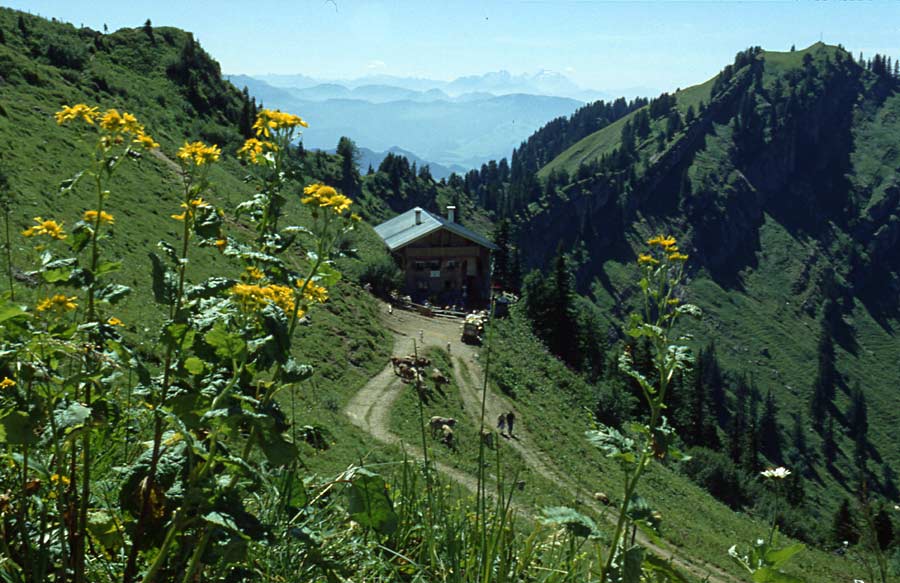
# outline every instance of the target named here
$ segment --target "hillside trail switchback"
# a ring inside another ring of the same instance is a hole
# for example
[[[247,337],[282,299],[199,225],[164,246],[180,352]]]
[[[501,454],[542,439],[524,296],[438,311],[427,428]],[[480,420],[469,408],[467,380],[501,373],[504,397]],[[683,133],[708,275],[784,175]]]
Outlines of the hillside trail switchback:
[[[452,374],[469,418],[467,422],[479,426],[484,375],[479,348],[461,342],[461,320],[425,316],[396,308],[389,314],[385,303],[381,309],[383,325],[393,334],[392,356],[405,356],[411,354],[415,346],[421,351],[434,347],[446,350],[450,345],[450,355],[454,362]],[[578,500],[606,522],[614,523],[616,516],[607,508],[595,501],[592,493],[563,472],[558,471],[549,463],[550,457],[539,448],[530,436],[530,422],[519,414],[512,400],[489,389],[485,395],[484,427],[491,430],[499,414],[513,411],[516,415],[516,439],[500,439],[501,443],[511,446],[522,458],[530,469]],[[407,387],[394,373],[389,361],[384,369],[366,383],[347,404],[344,411],[352,423],[382,443],[401,446],[420,460],[423,456],[420,448],[404,440],[390,429],[390,412],[396,400]],[[702,581],[713,583],[736,583],[740,580],[712,564],[700,565],[674,551],[668,544],[657,545],[638,531],[637,540],[652,553],[671,561],[674,565]],[[435,468],[472,492],[477,492],[477,479],[468,473],[441,462],[431,460]]]

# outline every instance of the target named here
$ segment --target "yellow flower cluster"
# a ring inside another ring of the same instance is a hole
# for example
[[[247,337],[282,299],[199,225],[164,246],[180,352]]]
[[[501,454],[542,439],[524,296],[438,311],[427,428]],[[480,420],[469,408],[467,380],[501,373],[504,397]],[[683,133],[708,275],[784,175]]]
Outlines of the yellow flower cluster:
[[[309,125],[303,119],[296,115],[283,112],[277,110],[263,109],[258,113],[256,121],[254,123],[253,128],[257,136],[263,135],[267,138],[271,137],[272,130],[293,128],[299,126],[306,128]]]
[[[66,476],[58,474],[53,474],[49,477],[52,484],[61,484],[65,486],[69,485],[71,482],[70,478]]]
[[[92,224],[96,224],[98,217],[98,211],[94,210],[86,210],[83,214],[83,221]],[[111,225],[115,223],[115,219],[114,216],[104,211],[99,211],[99,219],[101,224],[107,224]]]
[[[92,107],[82,103],[72,106],[64,105],[60,111],[56,112],[55,117],[58,124],[62,125],[70,121],[81,119],[88,124],[93,125],[96,118],[99,115],[97,107]]]
[[[4,376],[4,377],[0,383],[0,389],[5,389],[10,388],[16,386],[17,383],[13,380],[9,378]]]
[[[112,143],[121,144],[124,140],[122,135],[129,134],[134,136],[133,142],[147,149],[159,148],[159,144],[150,136],[146,133],[143,125],[139,123],[135,116],[126,112],[121,113],[116,109],[109,109],[101,114],[98,108],[81,103],[73,106],[64,105],[62,109],[55,114],[56,121],[60,125],[80,119],[90,125],[94,125],[95,121],[99,118],[99,127],[112,136],[106,135],[101,139],[103,146],[108,146]]]
[[[670,236],[657,235],[657,236],[650,238],[647,242],[648,245],[653,246],[660,246],[666,249],[675,245],[677,240],[674,237]]]
[[[216,145],[208,146],[199,140],[192,143],[186,143],[178,150],[177,157],[185,163],[192,163],[198,166],[218,161],[221,154],[220,148]]]
[[[236,297],[241,308],[247,311],[255,311],[272,302],[286,313],[292,313],[295,307],[294,294],[288,286],[274,285],[261,286],[256,284],[237,283],[230,290],[232,295]]]
[[[303,293],[305,299],[310,302],[315,303],[324,303],[328,298],[328,290],[324,287],[311,282],[306,287]],[[297,280],[297,286],[302,288],[303,284],[302,280]]]
[[[21,232],[24,237],[31,237],[45,235],[57,240],[65,240],[67,237],[62,227],[63,223],[58,223],[53,220],[45,220],[41,217],[34,217],[34,221],[38,223]]]
[[[211,206],[201,198],[195,198],[190,201],[190,203],[180,203],[180,208],[184,209],[182,213],[171,215],[171,218],[180,221],[184,221],[186,217],[193,219],[196,209],[201,208],[207,208]]]
[[[245,271],[245,277],[252,281],[257,281],[263,279],[265,275],[263,271],[258,268],[254,266],[248,266]]]
[[[38,312],[42,312],[50,310],[61,312],[65,312],[77,309],[76,296],[66,296],[63,294],[57,294],[40,301],[36,308]]]
[[[118,133],[143,134],[143,127],[132,114],[125,112],[121,114],[115,109],[108,109],[102,116],[99,124],[101,128],[111,133]]]
[[[638,258],[638,263],[641,265],[658,265],[659,261],[651,255],[646,253],[641,253]]]
[[[119,318],[115,317],[111,317],[107,320],[107,324],[111,326],[124,326],[124,324]]]
[[[322,208],[331,208],[336,214],[341,214],[351,206],[353,201],[349,198],[339,193],[332,187],[317,183],[305,187],[304,192],[306,196],[301,199],[302,204],[316,206]]]
[[[671,236],[658,235],[647,240],[647,244],[651,246],[660,246],[666,255],[669,261],[678,261],[683,262],[687,260],[689,256],[680,252],[678,247],[676,246],[677,240]],[[639,264],[641,260],[639,256]]]
[[[274,152],[278,150],[278,146],[274,143],[269,141],[260,140],[256,138],[249,138],[237,152],[238,157],[254,164],[260,164],[265,162],[265,152]]]

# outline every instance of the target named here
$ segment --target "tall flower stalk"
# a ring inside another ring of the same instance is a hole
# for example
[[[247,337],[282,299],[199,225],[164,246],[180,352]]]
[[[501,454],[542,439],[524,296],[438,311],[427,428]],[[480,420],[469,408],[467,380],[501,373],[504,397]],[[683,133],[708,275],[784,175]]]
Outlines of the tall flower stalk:
[[[674,327],[683,315],[697,316],[701,312],[695,305],[683,303],[679,294],[684,264],[689,257],[680,251],[674,237],[659,235],[647,240],[650,250],[640,254],[637,260],[641,271],[640,285],[643,310],[631,315],[626,328],[627,334],[637,341],[648,341],[652,356],[652,371],[648,374],[636,367],[630,351],[627,347],[620,356],[618,363],[620,370],[633,379],[640,388],[649,412],[649,422],[631,424],[631,433],[626,435],[613,428],[601,426],[587,434],[590,441],[608,456],[617,460],[624,471],[623,497],[609,549],[601,570],[601,583],[618,580],[623,570],[639,568],[644,552],[637,547],[628,548],[628,524],[643,528],[657,528],[656,520],[636,517],[631,508],[639,498],[637,493],[641,478],[653,459],[680,455],[670,444],[674,435],[663,414],[666,397],[676,372],[687,367],[692,360],[687,347],[673,343]]]

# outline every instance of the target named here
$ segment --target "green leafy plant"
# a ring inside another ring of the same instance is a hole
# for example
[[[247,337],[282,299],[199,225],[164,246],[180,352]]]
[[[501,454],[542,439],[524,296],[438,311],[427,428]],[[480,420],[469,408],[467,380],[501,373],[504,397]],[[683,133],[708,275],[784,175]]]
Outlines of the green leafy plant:
[[[649,555],[641,547],[630,542],[629,530],[639,529],[651,539],[656,539],[660,520],[658,513],[652,510],[638,494],[638,486],[645,470],[654,459],[684,458],[673,445],[674,431],[668,424],[664,415],[666,396],[676,372],[690,366],[691,356],[687,347],[673,343],[674,327],[681,316],[699,316],[700,308],[682,301],[679,295],[684,263],[689,257],[679,251],[674,237],[660,235],[649,239],[650,252],[639,254],[638,261],[642,274],[639,284],[642,294],[642,311],[631,315],[626,330],[631,338],[648,341],[651,348],[653,376],[638,369],[628,348],[619,356],[619,369],[635,381],[639,387],[649,410],[648,421],[629,423],[626,432],[600,425],[587,433],[588,440],[608,457],[617,461],[624,475],[623,494],[613,533],[600,570],[600,583],[611,581],[637,582],[643,573],[655,570]]]

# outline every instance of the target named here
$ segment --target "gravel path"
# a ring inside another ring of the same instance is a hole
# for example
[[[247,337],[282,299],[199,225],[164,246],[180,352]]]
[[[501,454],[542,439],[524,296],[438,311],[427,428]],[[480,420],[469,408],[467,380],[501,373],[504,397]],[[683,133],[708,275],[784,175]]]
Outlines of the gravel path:
[[[516,439],[503,439],[502,443],[507,444],[517,452],[531,469],[569,494],[575,496],[605,520],[612,522],[617,516],[595,501],[592,494],[570,477],[554,469],[547,461],[548,457],[536,446],[512,401],[489,390],[483,395],[481,381],[484,377],[478,349],[460,341],[460,320],[424,317],[416,313],[395,309],[390,315],[385,304],[383,324],[394,334],[392,356],[404,356],[412,353],[415,345],[420,351],[429,347],[450,348],[451,357],[456,361],[453,372],[455,383],[459,390],[472,424],[480,425],[482,395],[485,400],[485,428],[492,428],[499,414],[514,411],[517,419],[515,431]],[[344,410],[351,422],[382,443],[403,446],[419,459],[423,458],[421,449],[405,442],[390,430],[390,412],[394,403],[406,386],[395,375],[389,362],[382,371],[374,377],[353,397]],[[637,538],[640,544],[656,555],[670,560],[680,569],[703,581],[714,583],[736,583],[740,580],[713,565],[698,565],[686,558],[676,554],[668,545],[656,545],[639,532]],[[473,476],[440,462],[434,462],[434,467],[472,492],[477,492],[477,481]],[[467,368],[470,378],[466,378],[461,371]]]

